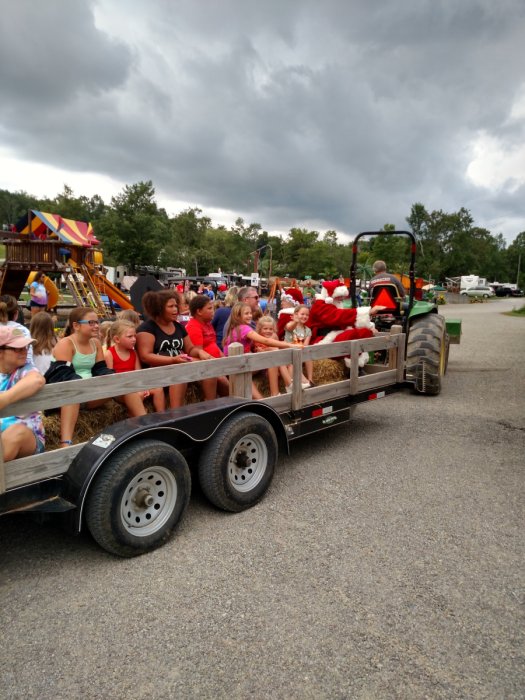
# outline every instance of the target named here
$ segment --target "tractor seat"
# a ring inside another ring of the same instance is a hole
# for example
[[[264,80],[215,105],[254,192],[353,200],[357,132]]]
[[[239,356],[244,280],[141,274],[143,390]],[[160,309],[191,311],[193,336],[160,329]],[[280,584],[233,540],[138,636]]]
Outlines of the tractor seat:
[[[399,297],[399,293],[395,284],[382,284],[373,287],[371,291],[371,306],[385,306],[384,310],[378,312],[378,314],[384,315],[401,316],[403,312],[402,309],[402,298]]]

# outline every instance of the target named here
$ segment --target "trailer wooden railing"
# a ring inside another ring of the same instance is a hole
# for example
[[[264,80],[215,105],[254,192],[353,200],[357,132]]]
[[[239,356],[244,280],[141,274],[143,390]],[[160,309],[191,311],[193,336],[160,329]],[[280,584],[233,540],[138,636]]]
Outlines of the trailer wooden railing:
[[[230,379],[230,395],[251,398],[252,372],[282,365],[293,365],[293,393],[262,399],[278,412],[297,411],[305,406],[348,395],[353,395],[403,382],[404,376],[404,357],[405,335],[396,331],[391,334],[383,334],[367,339],[250,354],[242,354],[241,344],[231,344],[230,357],[148,369],[125,373],[48,385],[34,396],[14,403],[0,411],[0,416],[23,415],[32,411],[60,407],[64,405],[123,395],[132,392],[227,375]],[[74,457],[83,448],[84,443],[4,463],[0,450],[0,493],[65,473]],[[316,360],[338,357],[351,355],[350,379],[301,390],[302,363],[306,360]],[[388,349],[390,360],[388,365],[367,365],[363,377],[358,374],[358,356],[360,352],[373,352]]]

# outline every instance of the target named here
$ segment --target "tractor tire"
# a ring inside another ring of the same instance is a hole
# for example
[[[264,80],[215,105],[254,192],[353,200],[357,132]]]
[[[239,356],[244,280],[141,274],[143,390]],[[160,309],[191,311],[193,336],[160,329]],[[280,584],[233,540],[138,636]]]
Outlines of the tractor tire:
[[[407,380],[412,381],[416,392],[428,395],[437,395],[441,392],[442,377],[446,372],[448,361],[449,341],[444,318],[437,314],[428,314],[416,319],[411,325],[408,333],[406,366]]]
[[[230,512],[239,512],[253,506],[264,495],[272,480],[278,453],[277,440],[272,426],[263,418],[253,413],[241,412],[229,419],[206,444],[201,453],[198,466],[199,479],[203,492],[210,502],[217,507]]]
[[[162,442],[153,440],[141,440],[122,447],[104,463],[89,492],[86,505],[86,522],[89,530],[96,542],[109,553],[124,557],[132,557],[157,548],[169,538],[185,510],[188,503],[191,489],[191,479],[188,466],[183,456],[173,447]]]

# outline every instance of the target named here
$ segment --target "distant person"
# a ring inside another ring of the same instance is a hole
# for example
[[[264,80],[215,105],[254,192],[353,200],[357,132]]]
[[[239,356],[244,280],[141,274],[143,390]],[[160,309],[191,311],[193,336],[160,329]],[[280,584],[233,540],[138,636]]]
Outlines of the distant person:
[[[33,363],[43,376],[49,368],[52,360],[52,353],[57,341],[54,325],[54,321],[51,315],[46,312],[42,312],[34,316],[31,321],[30,328],[30,332],[31,336],[34,340],[33,351]]]
[[[216,336],[216,341],[218,346],[222,350],[223,333],[225,325],[229,318],[230,317],[231,309],[238,300],[238,296],[239,288],[236,286],[232,286],[227,292],[224,301],[224,306],[216,309],[212,321],[212,325],[215,330]]]
[[[259,295],[255,287],[250,286],[248,287],[243,287],[239,290],[238,297],[238,301],[247,304],[250,308],[252,312],[252,318],[248,325],[250,325],[255,331],[257,319],[262,315],[259,304]]]
[[[374,276],[369,283],[369,287],[370,295],[372,295],[374,287],[387,284],[394,284],[399,292],[399,297],[404,298],[406,293],[401,281],[394,275],[387,272],[387,267],[385,262],[381,260],[377,260],[373,265]]]
[[[32,316],[42,311],[46,311],[47,309],[48,297],[45,285],[45,274],[40,271],[36,273],[33,281],[30,285],[29,289],[30,295],[30,308]]]
[[[17,301],[13,296],[6,294],[0,296],[0,324],[4,324],[10,327],[18,327],[24,335],[29,338],[31,337],[29,329],[24,325],[18,322],[19,313],[19,309]],[[33,352],[32,344],[28,345],[27,361],[32,364]]]

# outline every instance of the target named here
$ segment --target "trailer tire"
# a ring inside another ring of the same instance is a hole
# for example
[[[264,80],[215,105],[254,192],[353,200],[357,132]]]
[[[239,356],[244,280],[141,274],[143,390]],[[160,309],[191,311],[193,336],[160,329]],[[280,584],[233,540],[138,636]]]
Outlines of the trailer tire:
[[[112,554],[125,557],[132,557],[157,548],[169,538],[188,505],[191,488],[191,479],[189,469],[185,459],[175,448],[162,442],[153,440],[141,440],[122,447],[105,462],[89,491],[86,506],[86,521],[89,531],[100,546]]]
[[[447,369],[449,347],[444,318],[437,314],[428,314],[423,317],[416,319],[409,328],[407,344],[407,358],[406,363],[407,379],[413,382],[415,392],[427,395],[437,395],[441,392],[442,378]]]
[[[211,503],[224,510],[232,512],[239,512],[253,506],[264,494],[271,483],[278,454],[277,440],[274,430],[267,420],[253,413],[241,412],[228,419],[208,442],[201,453],[198,466],[198,474],[202,490]]]

